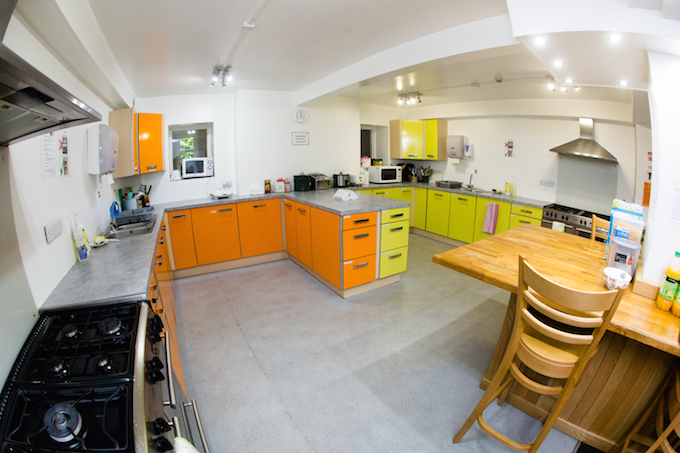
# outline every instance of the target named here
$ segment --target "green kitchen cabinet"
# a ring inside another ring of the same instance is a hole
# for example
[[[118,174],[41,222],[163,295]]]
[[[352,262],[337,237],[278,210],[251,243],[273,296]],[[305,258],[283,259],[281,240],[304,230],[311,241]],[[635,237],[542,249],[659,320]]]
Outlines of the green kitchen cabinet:
[[[488,203],[497,203],[499,206],[496,224],[495,234],[498,234],[508,230],[509,226],[511,210],[511,203],[502,201],[498,201],[482,198],[478,198],[475,216],[475,223],[473,241],[477,241],[492,236],[489,234],[482,232]]]
[[[448,237],[462,242],[469,243],[473,242],[475,226],[475,217],[477,202],[477,197],[452,193],[450,197],[450,207],[449,222]]]
[[[428,190],[427,201],[427,210],[426,231],[444,236],[447,236],[448,232],[449,224],[450,204],[451,194],[447,192],[435,190]]]
[[[413,219],[414,217],[413,226],[416,228],[426,230],[427,210],[427,203],[428,189],[417,187],[412,189],[415,191],[414,206]]]

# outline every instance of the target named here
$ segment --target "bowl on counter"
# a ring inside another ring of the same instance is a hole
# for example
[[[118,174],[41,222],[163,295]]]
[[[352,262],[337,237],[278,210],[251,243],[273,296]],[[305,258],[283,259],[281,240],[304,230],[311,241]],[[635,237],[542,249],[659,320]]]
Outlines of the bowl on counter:
[[[619,288],[627,288],[632,279],[632,275],[620,269],[613,267],[606,267],[603,272],[603,276],[605,285],[609,290],[613,290]]]

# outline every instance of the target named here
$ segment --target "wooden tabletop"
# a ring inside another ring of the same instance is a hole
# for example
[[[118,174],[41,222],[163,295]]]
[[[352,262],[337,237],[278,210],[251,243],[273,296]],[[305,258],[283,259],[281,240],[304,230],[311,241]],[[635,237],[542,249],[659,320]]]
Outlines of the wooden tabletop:
[[[512,292],[517,292],[518,276],[518,255],[522,254],[536,270],[551,280],[572,288],[589,291],[605,290],[602,270],[607,266],[603,256],[604,244],[596,242],[591,246],[590,240],[574,235],[568,234],[537,226],[526,224],[486,239],[438,254],[433,257],[434,262]],[[680,356],[680,319],[667,312],[657,309],[653,300],[632,293],[630,284],[614,316],[610,330],[624,336],[676,356]]]

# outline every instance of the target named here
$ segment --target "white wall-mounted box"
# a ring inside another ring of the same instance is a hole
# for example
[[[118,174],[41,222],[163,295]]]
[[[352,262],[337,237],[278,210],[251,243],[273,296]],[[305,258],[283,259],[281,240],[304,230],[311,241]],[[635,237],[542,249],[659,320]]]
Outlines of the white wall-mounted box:
[[[88,165],[88,173],[94,175],[100,175],[114,172],[117,167],[117,159],[119,138],[117,132],[107,125],[103,124],[99,124],[88,128],[87,133]]]

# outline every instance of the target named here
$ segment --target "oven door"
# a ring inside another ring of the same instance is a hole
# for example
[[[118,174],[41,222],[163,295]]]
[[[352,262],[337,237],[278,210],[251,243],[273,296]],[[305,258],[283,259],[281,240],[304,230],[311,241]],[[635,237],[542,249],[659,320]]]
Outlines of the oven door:
[[[577,234],[576,230],[573,226],[568,224],[564,224],[565,226],[564,232],[570,234]],[[543,227],[552,229],[553,223],[553,221],[551,220],[542,219],[541,227],[542,226]],[[590,237],[590,235],[587,236]]]

